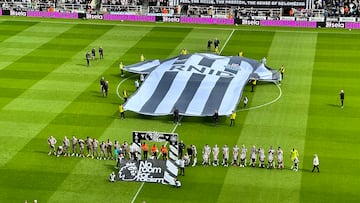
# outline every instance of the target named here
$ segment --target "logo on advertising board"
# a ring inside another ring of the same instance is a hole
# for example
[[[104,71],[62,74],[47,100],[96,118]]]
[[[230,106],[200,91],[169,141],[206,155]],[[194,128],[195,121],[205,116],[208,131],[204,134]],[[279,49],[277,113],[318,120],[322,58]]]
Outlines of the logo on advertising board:
[[[172,16],[163,16],[163,22],[175,22],[180,23],[180,17]]]
[[[121,168],[120,168],[118,176],[119,180],[126,181],[137,181],[144,182],[159,183],[166,184],[164,180],[164,174],[166,170],[166,161],[154,159],[155,160],[135,161],[123,161],[123,163],[121,163]]]
[[[341,22],[326,22],[326,23],[325,27],[328,28],[345,28],[345,23]]]
[[[27,16],[27,13],[24,11],[17,11],[11,10],[10,12],[10,16]]]
[[[86,19],[92,19],[99,20],[103,20],[103,15],[101,14],[91,14],[87,13],[86,15]]]
[[[242,21],[242,25],[254,25],[259,26],[260,25],[260,21],[258,20],[251,20],[243,19]]]

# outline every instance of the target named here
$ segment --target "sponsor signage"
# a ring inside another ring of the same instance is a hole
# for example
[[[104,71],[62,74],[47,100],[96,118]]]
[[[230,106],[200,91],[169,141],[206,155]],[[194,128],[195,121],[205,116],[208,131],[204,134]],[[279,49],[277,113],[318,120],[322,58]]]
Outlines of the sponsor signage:
[[[78,13],[62,12],[56,12],[38,11],[27,11],[27,16],[32,17],[38,17],[51,18],[68,19],[78,19]]]
[[[246,19],[242,19],[242,20],[241,24],[244,25],[254,25],[259,26],[260,24],[260,20],[254,20]]]
[[[10,16],[27,16],[27,12],[25,11],[18,11],[10,10]]]
[[[204,18],[186,17],[181,17],[180,19],[180,23],[200,24],[222,24],[233,25],[234,23],[234,19],[224,18]]]
[[[162,21],[165,22],[173,22],[180,23],[180,17],[176,16],[163,16]]]
[[[325,20],[325,18],[323,17],[311,17],[310,16],[309,21],[324,22]]]
[[[101,14],[94,14],[86,13],[86,14],[85,18],[88,19],[103,20],[103,15]]]
[[[149,159],[147,160],[142,160],[138,161],[126,160],[121,162],[119,171],[118,176],[118,180],[125,181],[132,181],[147,182],[154,183],[169,184],[165,181],[164,177],[166,169],[166,161],[162,160],[153,159]]]
[[[345,28],[348,29],[360,29],[360,23],[358,22],[346,22],[345,24]]]
[[[2,16],[2,10],[0,8],[0,16]]]
[[[343,22],[326,22],[325,27],[328,28],[345,28],[345,23]]]
[[[155,22],[156,20],[155,16],[136,15],[116,14],[104,14],[103,16],[103,20],[107,20],[122,21],[129,21],[146,22]]]
[[[353,17],[339,17],[339,21],[342,22],[356,22],[357,20],[357,18]]]
[[[261,20],[260,22],[260,26],[271,26],[288,27],[297,27],[312,28],[316,28],[317,24],[316,22],[306,21],[302,21],[284,20]]]
[[[232,5],[236,5],[242,7],[249,8],[253,7],[254,8],[274,8],[289,7],[296,8],[300,7],[302,8],[306,7],[306,1],[304,0],[290,0],[292,1],[286,0],[223,0],[219,1],[207,0],[180,0],[180,3],[191,4],[212,4],[215,2],[215,4]]]

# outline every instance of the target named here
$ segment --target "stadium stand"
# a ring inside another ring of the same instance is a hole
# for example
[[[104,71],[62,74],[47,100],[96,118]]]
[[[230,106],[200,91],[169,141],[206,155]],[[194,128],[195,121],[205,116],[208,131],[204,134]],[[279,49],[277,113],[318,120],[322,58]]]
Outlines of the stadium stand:
[[[325,2],[324,6],[320,0],[317,1],[315,1],[315,8],[319,8],[323,7],[325,10],[325,16],[354,17],[359,17],[360,11],[360,6],[359,8],[360,0],[325,0]]]
[[[142,12],[142,6],[143,4],[141,0],[102,0],[100,8],[100,12],[117,13],[122,13],[141,14]]]

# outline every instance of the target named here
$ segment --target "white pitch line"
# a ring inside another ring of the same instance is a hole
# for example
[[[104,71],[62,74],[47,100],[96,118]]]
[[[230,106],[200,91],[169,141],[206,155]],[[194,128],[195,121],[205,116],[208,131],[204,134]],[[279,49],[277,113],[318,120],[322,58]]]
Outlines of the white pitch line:
[[[126,78],[120,81],[117,86],[116,91],[117,95],[120,99],[124,100],[124,98],[120,95],[119,90],[120,87],[122,83],[129,79],[130,78],[134,77],[137,75],[133,75],[131,76]]]
[[[145,183],[146,182],[142,182],[142,183],[135,194],[131,202],[132,203],[134,203],[137,198],[137,197],[141,191]],[[176,132],[175,131],[179,125],[179,123],[177,123],[171,132],[172,133]],[[179,121],[181,121],[181,120],[183,117],[184,116],[180,117]],[[167,146],[168,142],[167,143],[166,141],[165,146]],[[160,155],[159,153],[158,157],[159,159]]]
[[[131,202],[132,203],[134,203],[138,195],[143,187],[145,182],[142,182],[142,183],[138,189]]]
[[[279,91],[279,93],[278,97],[271,101],[267,102],[267,103],[252,107],[248,108],[242,109],[237,110],[237,112],[246,111],[252,110],[264,107],[265,106],[267,106],[276,102],[280,99],[282,95],[282,91],[280,85],[279,85],[274,82],[274,84],[278,87]]]
[[[235,29],[232,29],[232,31],[225,42],[220,51],[220,55],[221,54],[223,50],[226,46],[228,42],[232,36],[235,31]]]

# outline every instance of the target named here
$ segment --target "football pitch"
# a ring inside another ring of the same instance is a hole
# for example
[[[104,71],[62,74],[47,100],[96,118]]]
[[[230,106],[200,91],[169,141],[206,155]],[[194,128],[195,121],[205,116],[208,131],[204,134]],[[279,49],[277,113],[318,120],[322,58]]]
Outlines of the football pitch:
[[[274,28],[196,25],[129,23],[95,21],[42,19],[14,17],[0,17],[0,202],[20,202],[37,200],[41,202],[148,202],[146,203],[174,202],[360,202],[359,149],[360,145],[360,78],[359,60],[360,52],[360,30]],[[280,87],[260,81],[253,93],[249,84],[242,93],[250,98],[246,110],[239,103],[235,127],[229,127],[230,117],[222,117],[216,129],[211,117],[183,117],[179,126],[174,125],[171,116],[153,117],[126,111],[126,119],[120,119],[118,105],[124,101],[119,96],[121,89],[127,89],[130,96],[135,90],[134,81],[139,76],[128,73],[120,77],[119,62],[129,65],[138,62],[142,53],[146,59],[165,59],[178,55],[184,47],[191,53],[207,52],[206,42],[217,37],[220,41],[221,55],[236,55],[241,49],[246,57],[256,59],[267,58],[267,65],[278,70],[283,63],[287,69]],[[185,168],[185,176],[179,176],[182,188],[176,188],[166,185],[135,182],[123,182],[109,183],[108,176],[114,169],[115,161],[85,158],[48,156],[47,138],[52,134],[57,140],[59,145],[64,137],[75,135],[79,138],[94,137],[102,141],[106,139],[131,142],[133,130],[145,131],[176,132],[187,145],[196,144],[198,152],[198,166]],[[222,146],[226,144],[230,147],[245,144],[248,149],[253,145],[267,149],[280,146],[284,151],[285,169],[264,169],[248,167],[201,166],[201,151],[205,144]],[[103,46],[105,59],[91,61],[90,67],[86,67],[85,52]],[[299,171],[290,170],[290,151],[294,147],[300,154]],[[105,99],[100,93],[99,79],[102,75],[109,81],[109,95]],[[311,173],[313,156],[316,152],[320,156],[320,173]],[[339,93],[342,88],[345,92],[345,108],[340,108]]]

